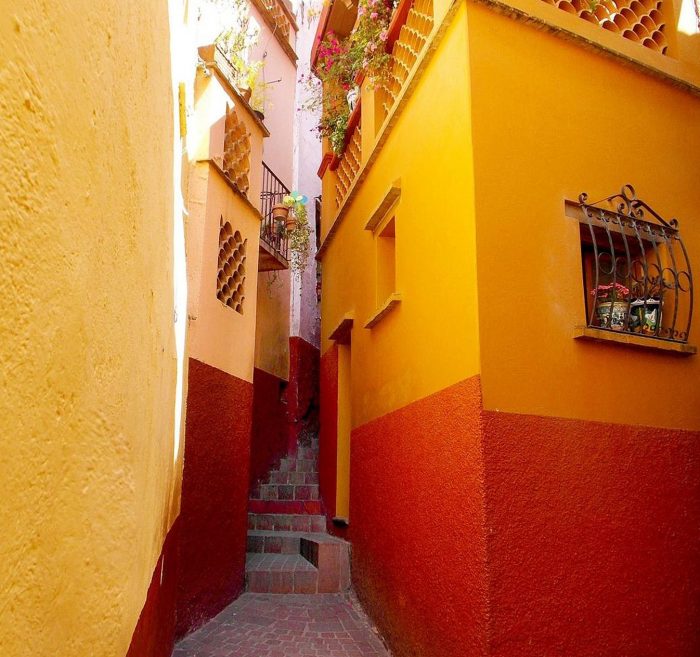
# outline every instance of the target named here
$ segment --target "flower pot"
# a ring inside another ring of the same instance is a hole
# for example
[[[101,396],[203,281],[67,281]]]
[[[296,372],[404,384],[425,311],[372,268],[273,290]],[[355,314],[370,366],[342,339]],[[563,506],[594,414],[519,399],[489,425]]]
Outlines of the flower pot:
[[[293,212],[289,212],[286,218],[285,225],[286,223],[286,228],[288,232],[292,232],[296,228],[297,222],[296,217]]]
[[[660,323],[661,313],[661,300],[650,298],[645,301],[641,298],[631,302],[630,307],[630,326],[634,331],[646,334],[655,334]]]
[[[351,112],[354,110],[356,105],[359,98],[360,92],[358,87],[354,87],[348,91],[346,95],[348,106]]]
[[[599,326],[618,331],[623,331],[629,307],[628,301],[618,301],[612,302],[608,301],[606,302],[599,302],[596,307],[596,312],[598,320]]]
[[[274,205],[272,209],[272,216],[275,221],[280,221],[284,222],[287,220],[289,213],[289,207],[288,207],[280,203]]]

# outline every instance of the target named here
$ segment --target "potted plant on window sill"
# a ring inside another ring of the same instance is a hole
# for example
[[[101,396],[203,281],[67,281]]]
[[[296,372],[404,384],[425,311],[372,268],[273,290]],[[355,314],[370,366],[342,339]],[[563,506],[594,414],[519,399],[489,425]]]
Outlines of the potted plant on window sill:
[[[590,292],[596,303],[596,313],[598,321],[600,327],[620,331],[624,330],[630,306],[629,298],[630,292],[627,287],[619,283],[615,282],[608,285],[599,285]]]
[[[631,330],[648,335],[652,335],[657,332],[657,328],[660,324],[661,312],[661,298],[655,297],[641,298],[634,299],[630,303],[630,320],[629,325]]]

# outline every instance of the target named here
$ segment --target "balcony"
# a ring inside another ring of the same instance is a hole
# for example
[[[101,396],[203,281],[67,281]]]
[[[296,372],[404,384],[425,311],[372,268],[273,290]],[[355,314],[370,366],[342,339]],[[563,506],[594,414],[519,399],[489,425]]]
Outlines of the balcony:
[[[263,175],[261,197],[261,210],[262,220],[260,232],[259,262],[258,271],[263,272],[288,269],[288,238],[285,226],[275,221],[273,217],[273,209],[275,205],[281,202],[285,195],[289,195],[289,190],[263,161]]]
[[[386,32],[387,38],[383,45],[388,55],[386,79],[380,84],[372,84],[361,71],[356,78],[360,91],[360,97],[349,118],[342,149],[339,153],[326,152],[318,175],[324,179],[324,213],[332,222],[340,216],[363,175],[394,123],[410,85],[429,49],[427,45],[436,32],[436,10],[442,18],[448,10],[449,3],[438,0],[401,0],[394,10]],[[321,18],[321,25],[312,59],[315,65],[316,49],[323,39],[324,30],[333,30],[341,39],[349,37],[357,27],[348,28],[351,13],[343,3],[333,3],[327,16]]]

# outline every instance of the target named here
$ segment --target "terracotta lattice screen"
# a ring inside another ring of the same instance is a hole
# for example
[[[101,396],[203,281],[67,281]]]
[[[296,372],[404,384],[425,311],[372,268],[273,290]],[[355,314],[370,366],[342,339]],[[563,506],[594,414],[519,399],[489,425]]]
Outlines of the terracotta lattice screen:
[[[243,306],[245,298],[246,257],[247,239],[243,239],[239,231],[234,232],[229,222],[224,222],[222,217],[219,235],[219,248],[217,286],[217,298],[225,305],[243,315]]]
[[[666,35],[666,24],[664,18],[664,0],[541,0],[568,13],[577,15],[582,19],[598,25],[604,29],[621,34],[622,37],[665,55],[668,47]]]
[[[226,107],[223,165],[223,170],[226,175],[234,184],[241,193],[247,194],[249,187],[250,158],[251,150],[250,137],[243,122],[238,117],[235,110],[230,110]]]

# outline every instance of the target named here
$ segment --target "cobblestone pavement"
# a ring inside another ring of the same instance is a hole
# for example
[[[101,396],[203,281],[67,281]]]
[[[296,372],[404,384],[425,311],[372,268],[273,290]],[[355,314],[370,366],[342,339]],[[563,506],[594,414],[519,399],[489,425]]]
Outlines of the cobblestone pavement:
[[[282,595],[245,593],[210,622],[178,643],[172,657],[391,657],[354,597],[343,594],[304,595],[290,594]]]

